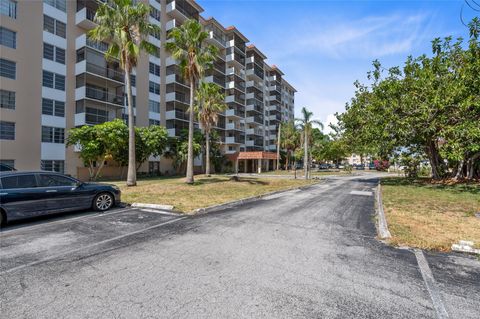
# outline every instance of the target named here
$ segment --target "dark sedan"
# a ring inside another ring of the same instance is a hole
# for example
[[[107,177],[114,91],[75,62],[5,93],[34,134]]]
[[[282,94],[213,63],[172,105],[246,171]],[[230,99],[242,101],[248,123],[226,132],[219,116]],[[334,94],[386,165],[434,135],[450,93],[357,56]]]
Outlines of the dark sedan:
[[[121,193],[117,186],[112,185],[95,183],[85,183],[71,177],[58,173],[41,171],[31,172],[24,172],[12,171],[10,172],[0,172],[0,225],[9,221],[38,216],[47,214],[65,212],[92,208],[98,211],[105,211],[109,209],[120,202],[120,197]]]

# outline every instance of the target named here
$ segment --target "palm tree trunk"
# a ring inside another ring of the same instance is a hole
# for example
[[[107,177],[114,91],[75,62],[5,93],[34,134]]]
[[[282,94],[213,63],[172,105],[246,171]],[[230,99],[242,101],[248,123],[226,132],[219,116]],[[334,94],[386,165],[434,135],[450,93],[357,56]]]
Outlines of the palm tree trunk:
[[[205,130],[206,142],[206,165],[205,174],[208,176],[210,176],[210,143],[209,130]]]
[[[136,170],[135,147],[135,137],[134,116],[132,98],[131,78],[130,77],[131,68],[127,61],[125,69],[125,76],[127,87],[128,114],[129,143],[128,156],[128,165],[127,182],[127,186],[136,186]]]
[[[193,166],[194,162],[193,153],[193,148],[194,118],[194,112],[193,108],[194,98],[194,93],[195,85],[193,77],[190,77],[190,95],[189,122],[188,145],[187,163],[186,178],[186,183],[190,184],[194,184]]]
[[[308,133],[306,128],[305,127],[304,145],[304,158],[303,163],[304,161],[304,171],[305,179],[308,179],[308,162],[309,164],[308,157]]]

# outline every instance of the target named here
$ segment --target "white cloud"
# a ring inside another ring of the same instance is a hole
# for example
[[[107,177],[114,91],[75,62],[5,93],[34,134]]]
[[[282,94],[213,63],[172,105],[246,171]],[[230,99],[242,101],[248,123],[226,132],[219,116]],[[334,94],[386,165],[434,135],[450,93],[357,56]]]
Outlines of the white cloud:
[[[296,54],[308,54],[313,52],[333,58],[339,59],[347,57],[377,58],[394,54],[410,52],[418,41],[423,41],[423,37],[425,22],[431,17],[421,14],[406,16],[399,14],[394,14],[387,16],[374,16],[353,20],[331,21],[322,21],[311,23],[305,23],[301,26],[297,26],[291,35],[283,34],[292,45],[281,53],[285,56]]]
[[[329,134],[333,132],[334,131],[330,128],[330,124],[336,125],[337,123],[338,125],[338,121],[334,114],[329,114],[326,119],[324,123],[323,121],[324,127],[324,132],[325,134]]]

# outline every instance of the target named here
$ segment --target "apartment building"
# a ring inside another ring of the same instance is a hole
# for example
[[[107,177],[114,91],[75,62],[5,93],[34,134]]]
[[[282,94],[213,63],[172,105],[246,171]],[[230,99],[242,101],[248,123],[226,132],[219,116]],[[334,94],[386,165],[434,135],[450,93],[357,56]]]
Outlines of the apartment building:
[[[0,0],[0,160],[19,169],[40,169],[58,171],[81,177],[87,173],[75,147],[65,147],[65,136],[70,128],[101,123],[118,118],[127,119],[124,77],[117,61],[105,61],[104,54],[108,44],[90,41],[86,33],[95,27],[94,16],[99,4],[107,0]],[[205,19],[200,15],[204,9],[194,0],[139,0],[151,6],[150,22],[160,25],[161,34],[149,35],[149,41],[159,48],[157,56],[143,53],[132,75],[135,122],[137,126],[164,125],[170,136],[178,136],[188,125],[189,86],[181,77],[179,66],[163,47],[169,31],[189,18],[199,20],[209,34],[208,42],[219,47],[219,58],[205,76],[205,81],[218,83],[224,90],[229,110],[220,115],[216,129],[220,136],[225,154],[253,151],[275,151],[279,123],[293,118],[295,89],[284,79],[284,74],[274,65],[270,66],[264,61],[268,58],[234,27],[225,27],[213,18]],[[163,158],[152,158],[141,169],[145,171],[173,172],[170,160]],[[115,163],[106,163],[104,175],[114,174],[118,169]],[[195,165],[200,167],[202,159],[196,158]]]

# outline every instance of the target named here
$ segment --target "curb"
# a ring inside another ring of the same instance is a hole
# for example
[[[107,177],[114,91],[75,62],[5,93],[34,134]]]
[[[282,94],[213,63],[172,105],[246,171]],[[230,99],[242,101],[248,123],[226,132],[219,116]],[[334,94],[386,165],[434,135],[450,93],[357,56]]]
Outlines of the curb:
[[[132,203],[131,206],[133,208],[138,208],[155,209],[167,211],[172,212],[173,212],[174,205],[151,204],[149,203]]]
[[[480,249],[477,249],[473,248],[474,242],[470,241],[460,240],[458,244],[452,244],[451,249],[455,252],[460,252],[464,253],[475,254],[480,255]]]
[[[376,193],[377,211],[378,219],[378,227],[379,237],[382,239],[386,239],[391,238],[391,235],[388,229],[388,227],[383,207],[381,191],[381,185],[379,181],[377,188]]]
[[[197,215],[204,214],[223,210],[227,208],[231,208],[239,206],[243,204],[249,203],[272,195],[284,193],[294,190],[301,190],[306,189],[315,185],[320,184],[319,182],[309,185],[292,188],[285,190],[281,190],[267,193],[260,195],[249,197],[221,204],[196,209],[191,212],[186,214]]]

